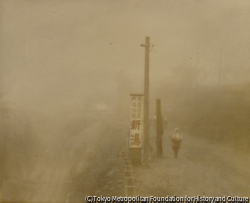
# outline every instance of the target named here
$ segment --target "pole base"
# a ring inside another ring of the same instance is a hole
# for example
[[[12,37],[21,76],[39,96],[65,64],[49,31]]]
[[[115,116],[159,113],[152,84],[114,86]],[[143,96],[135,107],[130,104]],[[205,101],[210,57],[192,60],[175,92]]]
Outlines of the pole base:
[[[137,166],[142,165],[142,149],[136,149],[130,148],[129,151],[129,158],[131,162],[131,163],[133,166]]]

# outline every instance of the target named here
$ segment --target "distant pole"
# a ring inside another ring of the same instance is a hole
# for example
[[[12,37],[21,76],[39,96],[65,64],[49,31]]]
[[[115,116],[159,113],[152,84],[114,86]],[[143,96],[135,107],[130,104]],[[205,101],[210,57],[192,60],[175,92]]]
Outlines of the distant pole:
[[[150,37],[146,37],[145,39],[145,43],[144,45],[142,44],[141,46],[145,47],[145,66],[144,85],[144,147],[143,160],[145,164],[146,166],[148,162],[149,144],[149,135],[148,131],[149,127],[148,128],[149,120],[148,122],[149,118],[149,59],[150,41]]]

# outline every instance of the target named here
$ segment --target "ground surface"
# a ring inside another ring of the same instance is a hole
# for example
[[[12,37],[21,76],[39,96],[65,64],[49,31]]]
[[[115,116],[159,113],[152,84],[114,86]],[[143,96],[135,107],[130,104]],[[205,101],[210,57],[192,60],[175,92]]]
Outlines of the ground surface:
[[[137,193],[144,196],[165,196],[169,195],[184,196],[186,195],[191,196],[225,196],[250,196],[250,155],[236,149],[232,147],[189,135],[183,133],[183,140],[179,154],[177,159],[175,159],[171,146],[170,136],[173,131],[167,131],[163,136],[163,157],[161,158],[153,157],[149,163],[150,167],[148,168],[144,166],[134,168],[134,172],[136,179]],[[151,132],[151,140],[152,146],[154,147],[155,140],[153,135],[155,132]]]
[[[50,139],[50,143],[44,150],[45,157],[39,159],[33,171],[21,179],[14,176],[5,180],[2,188],[1,195],[2,202],[25,202],[30,203],[35,202],[39,203],[74,202],[84,202],[84,196],[90,194],[103,194],[110,195],[114,192],[118,195],[122,195],[123,188],[116,186],[116,182],[121,180],[120,164],[118,164],[120,147],[126,138],[127,133],[127,129],[117,124],[111,123],[106,119],[93,122],[79,133],[72,135],[60,135],[62,136],[48,135],[59,139]]]
[[[112,123],[107,120],[103,120],[94,123],[75,135],[73,136],[65,136],[60,142],[56,140],[52,146],[47,149],[47,157],[39,162],[30,174],[26,174],[23,180],[13,178],[5,180],[2,192],[3,199],[7,202],[37,202],[41,203],[50,202],[65,202],[69,203],[78,202],[84,202],[85,195],[102,195],[106,196],[119,195],[124,196],[124,189],[121,184],[122,176],[122,171],[118,156],[126,140],[128,130],[126,126],[116,123]],[[174,158],[169,137],[172,133],[170,128],[163,136],[163,158],[158,158],[154,156],[155,150],[154,130],[150,134],[151,136],[150,141],[153,148],[153,152],[149,163],[149,167],[141,166],[133,168],[133,173],[135,177],[136,191],[135,195],[148,196],[170,196],[174,195],[179,196],[222,196],[226,195],[237,196],[250,196],[250,156],[227,145],[223,145],[190,135],[184,133],[182,145],[177,159]]]

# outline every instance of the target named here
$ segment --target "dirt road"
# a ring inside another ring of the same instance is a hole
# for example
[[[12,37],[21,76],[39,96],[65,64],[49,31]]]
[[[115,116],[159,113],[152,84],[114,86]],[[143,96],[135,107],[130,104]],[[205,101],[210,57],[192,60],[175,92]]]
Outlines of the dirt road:
[[[153,157],[149,164],[150,168],[142,167],[135,168],[135,172],[137,191],[138,194],[146,196],[165,196],[169,195],[184,196],[186,195],[191,196],[225,196],[236,196],[250,196],[250,155],[236,150],[229,146],[219,144],[215,142],[210,142],[204,139],[185,134],[183,134],[183,142],[177,159],[175,159],[171,146],[170,136],[173,131],[168,131],[163,136],[163,157],[161,158]],[[151,138],[151,143],[154,148],[155,145],[155,140],[153,135]]]
[[[121,144],[126,138],[125,134],[127,129],[118,125],[114,125],[107,120],[102,120],[92,124],[77,134],[73,135],[49,135],[59,139],[51,139],[45,151],[46,156],[37,162],[36,166],[32,172],[26,175],[22,179],[14,177],[5,180],[3,185],[2,196],[4,202],[52,203],[65,202],[84,202],[83,196],[87,194],[105,193],[120,190],[116,187],[106,187],[104,186],[114,185],[113,182],[118,169],[115,164],[118,157]]]
[[[76,202],[84,202],[84,195],[102,195],[106,196],[119,195],[124,196],[124,188],[118,184],[122,178],[122,173],[117,162],[119,158],[118,156],[122,146],[127,142],[126,137],[128,132],[126,126],[121,126],[107,121],[97,122],[73,136],[65,136],[58,140],[47,149],[47,158],[37,163],[36,167],[30,174],[26,174],[24,179],[20,180],[13,178],[5,181],[3,189],[3,199],[7,202],[37,202],[41,203],[50,202],[52,203],[63,202],[71,203]],[[250,196],[250,155],[236,150],[229,146],[222,145],[189,135],[183,133],[183,142],[177,159],[175,159],[171,147],[170,136],[172,132],[168,131],[163,136],[163,158],[158,158],[154,156],[155,150],[155,139],[152,131],[150,142],[153,148],[153,154],[149,163],[150,167],[141,166],[133,168],[136,184],[136,195],[147,196],[165,196],[169,195],[184,196],[222,196],[227,195]]]

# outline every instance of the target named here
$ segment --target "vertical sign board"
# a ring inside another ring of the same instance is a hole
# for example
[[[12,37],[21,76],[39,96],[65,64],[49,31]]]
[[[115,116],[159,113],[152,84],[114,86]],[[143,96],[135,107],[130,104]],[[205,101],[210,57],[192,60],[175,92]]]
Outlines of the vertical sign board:
[[[143,147],[143,142],[144,120],[144,112],[143,114],[144,109],[143,107],[144,103],[144,99],[143,94],[131,94],[131,104],[130,123],[130,129],[129,144],[129,148],[132,149],[142,149]]]
[[[131,105],[130,120],[130,124],[129,145],[129,157],[132,165],[141,165],[142,161],[142,153],[144,145],[143,143],[144,141],[144,98],[143,94],[131,94]]]

